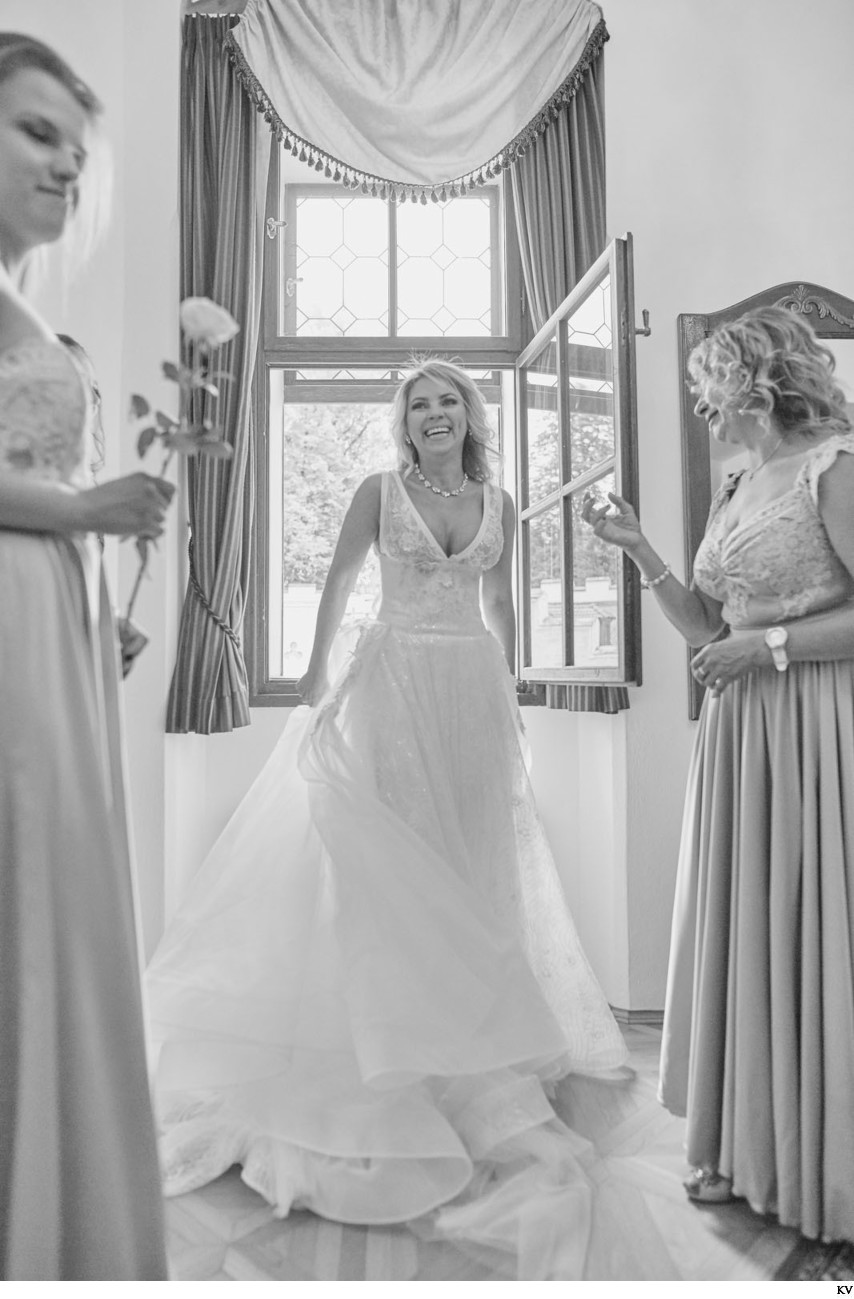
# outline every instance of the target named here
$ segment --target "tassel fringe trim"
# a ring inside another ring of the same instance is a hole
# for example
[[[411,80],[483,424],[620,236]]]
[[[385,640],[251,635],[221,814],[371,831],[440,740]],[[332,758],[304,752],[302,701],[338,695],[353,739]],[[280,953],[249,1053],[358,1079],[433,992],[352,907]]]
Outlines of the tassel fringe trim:
[[[293,155],[331,180],[354,190],[399,203],[409,201],[422,203],[446,201],[487,183],[514,164],[547,129],[569,104],[594,60],[599,56],[609,35],[603,18],[590,35],[578,63],[534,118],[498,153],[482,165],[467,174],[432,185],[415,185],[370,174],[349,165],[296,134],[282,121],[235,40],[232,28],[225,37],[224,48],[237,76],[257,111],[262,114],[279,143]]]

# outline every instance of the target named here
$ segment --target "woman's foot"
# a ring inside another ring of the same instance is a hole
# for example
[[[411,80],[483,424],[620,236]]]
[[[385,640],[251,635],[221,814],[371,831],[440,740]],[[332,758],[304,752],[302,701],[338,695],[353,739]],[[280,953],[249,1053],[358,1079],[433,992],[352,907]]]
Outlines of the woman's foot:
[[[719,1175],[715,1170],[707,1168],[697,1168],[692,1170],[690,1176],[682,1183],[689,1198],[697,1203],[724,1204],[731,1202],[734,1198],[732,1190],[732,1179]]]

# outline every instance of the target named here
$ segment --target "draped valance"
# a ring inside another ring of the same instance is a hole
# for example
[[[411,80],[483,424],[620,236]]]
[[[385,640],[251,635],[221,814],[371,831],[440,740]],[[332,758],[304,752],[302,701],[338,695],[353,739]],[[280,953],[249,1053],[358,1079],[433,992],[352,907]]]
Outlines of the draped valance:
[[[227,41],[230,57],[254,104],[263,113],[279,140],[295,155],[339,182],[400,199],[444,198],[484,182],[514,162],[573,98],[582,77],[608,37],[600,7],[591,0],[343,0],[249,0]]]

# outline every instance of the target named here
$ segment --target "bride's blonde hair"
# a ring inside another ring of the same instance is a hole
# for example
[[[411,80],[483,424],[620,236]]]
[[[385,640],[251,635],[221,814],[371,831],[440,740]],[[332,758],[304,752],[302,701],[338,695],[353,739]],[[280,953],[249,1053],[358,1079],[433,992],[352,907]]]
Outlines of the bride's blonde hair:
[[[429,358],[415,362],[414,367],[407,372],[394,397],[391,416],[392,433],[398,453],[398,469],[405,473],[411,472],[417,462],[417,455],[412,445],[407,441],[406,420],[409,398],[414,384],[423,377],[451,387],[458,392],[465,409],[467,430],[463,446],[463,469],[471,480],[490,482],[494,476],[493,464],[500,464],[500,454],[493,448],[494,433],[490,425],[482,395],[474,382],[462,368],[450,361],[440,358]]]

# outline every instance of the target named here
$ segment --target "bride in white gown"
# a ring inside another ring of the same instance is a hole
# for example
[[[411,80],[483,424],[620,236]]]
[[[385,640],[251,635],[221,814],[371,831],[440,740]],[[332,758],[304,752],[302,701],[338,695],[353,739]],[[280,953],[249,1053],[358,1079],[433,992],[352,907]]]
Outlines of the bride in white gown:
[[[511,498],[489,480],[486,415],[478,391],[462,370],[434,359],[408,375],[392,410],[401,470],[365,479],[348,510],[323,595],[309,670],[299,687],[309,707],[296,710],[269,761],[204,864],[152,961],[147,978],[167,1194],[180,1194],[216,1178],[234,1163],[282,1217],[298,1206],[345,1224],[409,1223],[421,1237],[451,1239],[490,1258],[493,1275],[550,1279],[584,1276],[591,1214],[591,1189],[581,1166],[587,1145],[557,1119],[543,1088],[569,1073],[609,1074],[626,1060],[623,1040],[579,943],[533,801],[513,680],[515,628],[510,581],[514,526]],[[337,678],[327,684],[327,661],[350,592],[371,544],[380,552],[382,606]]]

